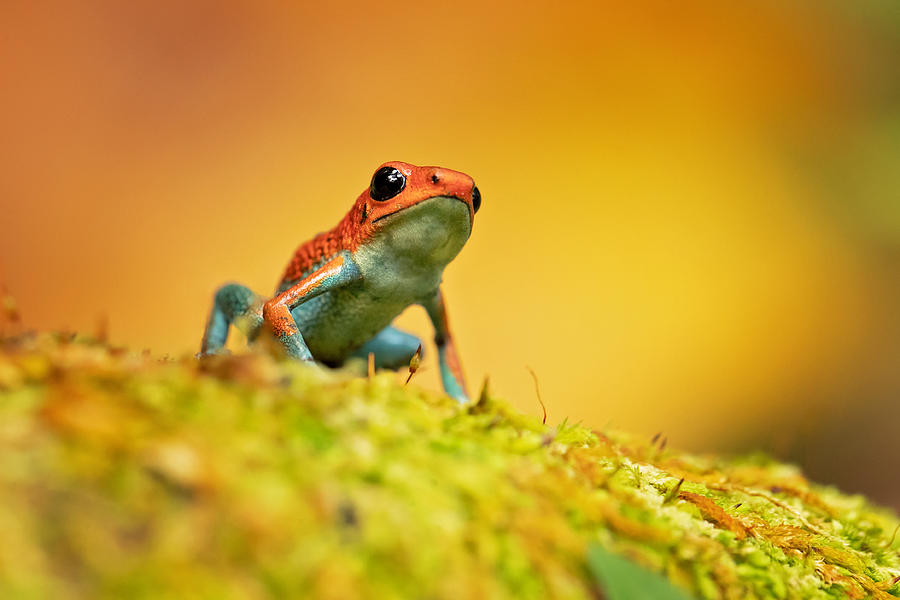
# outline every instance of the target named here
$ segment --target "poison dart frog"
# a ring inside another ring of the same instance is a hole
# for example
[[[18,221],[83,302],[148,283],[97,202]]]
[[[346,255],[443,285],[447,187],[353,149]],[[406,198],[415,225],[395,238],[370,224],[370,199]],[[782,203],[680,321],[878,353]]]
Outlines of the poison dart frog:
[[[434,327],[442,381],[445,392],[462,403],[468,399],[464,377],[450,329],[441,285],[443,270],[461,250],[471,234],[475,214],[481,206],[481,195],[470,175],[444,168],[388,161],[375,171],[368,189],[362,192],[344,218],[334,227],[299,246],[288,265],[273,298],[266,298],[237,283],[226,284],[217,290],[202,342],[200,356],[219,353],[225,345],[230,324],[240,328],[251,341],[267,326],[289,357],[304,361],[314,361],[337,367],[349,358],[374,356],[375,368],[399,368],[408,364],[422,344],[419,339],[390,325],[408,305],[423,305]]]

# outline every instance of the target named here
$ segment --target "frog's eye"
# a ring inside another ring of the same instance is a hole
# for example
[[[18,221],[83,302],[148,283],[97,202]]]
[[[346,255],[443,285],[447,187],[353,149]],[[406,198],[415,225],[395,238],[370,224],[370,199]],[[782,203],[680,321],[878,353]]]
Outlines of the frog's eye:
[[[387,166],[379,169],[374,175],[371,182],[370,191],[370,195],[373,200],[381,202],[385,201],[397,195],[405,188],[406,182],[406,177],[397,168]]]

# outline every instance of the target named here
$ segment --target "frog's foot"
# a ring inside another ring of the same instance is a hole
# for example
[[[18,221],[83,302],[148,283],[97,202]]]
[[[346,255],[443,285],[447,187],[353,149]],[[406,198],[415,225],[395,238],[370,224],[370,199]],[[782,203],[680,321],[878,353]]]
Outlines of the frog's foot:
[[[213,306],[207,325],[198,357],[226,353],[224,346],[229,332],[229,326],[234,325],[244,333],[248,339],[254,339],[259,332],[263,322],[262,313],[263,299],[248,288],[242,285],[233,283],[224,285],[218,289],[215,295]]]
[[[467,404],[469,399],[464,386],[461,371],[458,360],[454,351],[448,352],[448,348],[443,345],[438,345],[439,361],[441,372],[442,383],[446,393],[461,404]]]
[[[193,355],[197,359],[205,359],[209,357],[220,356],[229,356],[232,354],[231,351],[225,348],[221,348],[215,351],[211,351],[203,352],[202,350]]]
[[[413,335],[389,326],[382,330],[353,353],[353,357],[367,359],[369,354],[374,354],[374,364],[376,369],[400,369],[404,367],[408,367],[413,356],[422,344],[420,339]]]

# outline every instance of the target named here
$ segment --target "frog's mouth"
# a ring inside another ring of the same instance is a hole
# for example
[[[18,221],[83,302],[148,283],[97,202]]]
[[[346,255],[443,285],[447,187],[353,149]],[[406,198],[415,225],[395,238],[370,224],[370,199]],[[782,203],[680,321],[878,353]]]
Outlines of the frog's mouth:
[[[443,243],[452,240],[462,244],[470,236],[472,229],[471,209],[465,200],[454,196],[443,195],[432,197],[379,218],[378,231],[389,236],[413,235],[418,241],[410,240],[411,246],[423,246],[438,242]]]
[[[424,205],[431,203],[440,199],[453,199],[462,203],[468,207],[467,201],[463,198],[453,195],[442,195],[430,197],[412,206],[403,207],[397,210],[379,217],[371,221],[373,224],[378,222],[408,211],[413,210],[413,211]],[[470,211],[470,228],[475,216]]]

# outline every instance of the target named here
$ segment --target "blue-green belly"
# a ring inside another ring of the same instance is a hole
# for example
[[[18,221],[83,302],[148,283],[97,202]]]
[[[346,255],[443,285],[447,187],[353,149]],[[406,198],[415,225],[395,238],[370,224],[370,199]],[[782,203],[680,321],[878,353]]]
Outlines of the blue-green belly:
[[[408,306],[417,300],[406,298],[382,298],[363,283],[359,282],[318,296],[296,307],[292,314],[309,349],[315,359],[328,364],[340,364],[353,352],[387,326]]]

